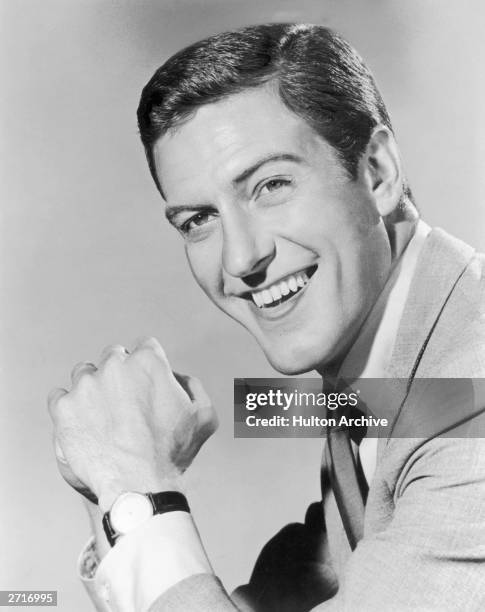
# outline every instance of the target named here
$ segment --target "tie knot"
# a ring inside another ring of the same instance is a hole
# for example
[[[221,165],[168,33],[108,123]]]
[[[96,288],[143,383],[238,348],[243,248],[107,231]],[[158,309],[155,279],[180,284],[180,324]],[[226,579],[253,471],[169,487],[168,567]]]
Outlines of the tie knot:
[[[345,432],[355,444],[359,445],[367,433],[367,426],[365,422],[365,415],[362,411],[355,407],[348,406],[340,409],[339,408],[338,415],[332,414],[327,410],[327,417],[333,418],[338,423],[335,425],[329,425],[327,435],[331,435],[337,432]]]

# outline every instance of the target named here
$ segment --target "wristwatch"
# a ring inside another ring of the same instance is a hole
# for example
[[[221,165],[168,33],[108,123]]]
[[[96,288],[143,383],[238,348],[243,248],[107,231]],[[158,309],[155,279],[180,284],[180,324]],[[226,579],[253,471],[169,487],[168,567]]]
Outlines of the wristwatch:
[[[102,522],[106,536],[111,546],[115,544],[118,538],[146,522],[153,515],[176,511],[191,512],[187,500],[183,494],[177,491],[165,491],[157,493],[130,492],[122,492],[116,499],[108,512],[104,514]]]

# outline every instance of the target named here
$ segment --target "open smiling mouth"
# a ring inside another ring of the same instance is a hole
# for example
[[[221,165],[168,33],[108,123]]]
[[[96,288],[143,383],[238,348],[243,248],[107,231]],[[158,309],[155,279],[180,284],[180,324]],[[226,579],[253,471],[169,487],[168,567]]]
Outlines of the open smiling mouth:
[[[262,309],[273,308],[289,300],[299,293],[308,283],[318,267],[316,264],[303,271],[290,275],[268,287],[260,291],[256,291],[248,293],[248,297],[250,296],[258,308]]]

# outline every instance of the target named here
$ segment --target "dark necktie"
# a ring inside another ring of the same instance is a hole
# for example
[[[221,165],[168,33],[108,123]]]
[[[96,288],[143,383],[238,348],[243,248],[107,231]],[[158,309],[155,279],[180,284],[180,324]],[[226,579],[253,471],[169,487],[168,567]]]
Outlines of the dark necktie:
[[[352,448],[351,439],[358,445],[365,434],[365,430],[341,425],[327,427],[327,443],[325,447],[326,461],[328,468],[328,476],[347,537],[353,551],[363,535],[364,517],[364,510],[368,491],[368,487],[358,455],[356,457]],[[359,410],[358,414],[353,412],[347,416],[363,416]]]

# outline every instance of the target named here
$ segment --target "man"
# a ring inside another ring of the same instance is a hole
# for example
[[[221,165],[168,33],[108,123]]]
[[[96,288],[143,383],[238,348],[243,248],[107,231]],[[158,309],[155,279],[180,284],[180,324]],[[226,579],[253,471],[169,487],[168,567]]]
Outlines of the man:
[[[98,364],[83,363],[74,368],[72,390],[56,389],[49,398],[61,471],[68,482],[100,505],[89,505],[97,540],[88,547],[104,557],[99,566],[92,553],[84,555],[82,572],[93,577],[92,596],[101,610],[310,610],[481,610],[485,604],[485,448],[482,438],[466,438],[459,426],[480,427],[484,404],[480,395],[452,391],[443,383],[426,395],[413,390],[419,378],[479,378],[485,374],[483,258],[464,244],[420,221],[404,176],[389,117],[369,71],[354,50],[338,36],[321,26],[270,24],[214,36],[178,53],[157,71],[143,92],[138,112],[140,131],[152,175],[166,204],[166,216],[183,236],[191,271],[211,301],[253,333],[272,365],[286,375],[316,370],[326,378],[387,377],[398,378],[389,408],[395,437],[378,441],[350,442],[350,431],[330,431],[322,465],[323,503],[310,506],[304,525],[287,526],[263,549],[249,584],[235,591],[232,602],[212,572],[181,490],[180,477],[217,424],[210,402],[198,381],[172,372],[161,347],[153,338],[142,342],[131,353],[119,346],[106,348]],[[432,431],[423,436],[409,425],[422,418],[434,398],[439,406],[452,405]]]

